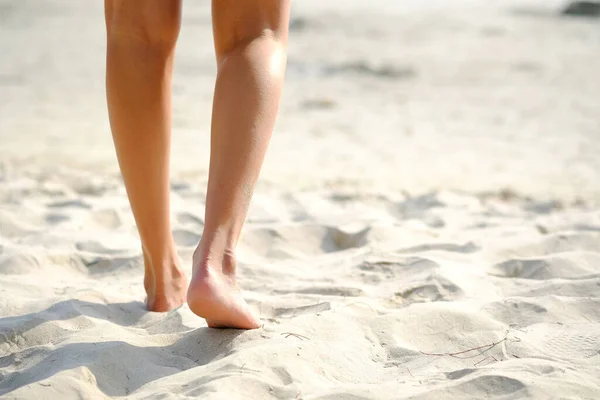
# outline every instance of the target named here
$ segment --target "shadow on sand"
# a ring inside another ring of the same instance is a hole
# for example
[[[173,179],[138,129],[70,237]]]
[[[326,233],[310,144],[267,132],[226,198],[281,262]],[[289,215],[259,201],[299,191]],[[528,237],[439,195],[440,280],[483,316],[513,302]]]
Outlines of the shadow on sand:
[[[71,319],[82,315],[92,318],[105,320],[129,330],[148,313],[140,302],[105,304],[94,303],[78,300],[68,300],[55,304],[44,311],[0,319],[0,348],[8,348],[7,354],[0,356],[0,396],[4,395],[26,385],[41,381],[64,371],[85,367],[95,376],[98,388],[108,396],[125,396],[150,382],[221,358],[230,352],[233,340],[245,331],[239,330],[222,330],[206,328],[193,329],[184,325],[179,314],[175,312],[164,314],[164,318],[151,320],[149,325],[153,327],[164,322],[168,324],[170,334],[177,333],[182,336],[175,342],[166,346],[145,345],[139,346],[120,340],[97,342],[90,341],[58,345],[65,337],[40,343],[27,344],[29,332],[44,323]],[[152,335],[142,326],[136,326],[130,334],[133,342],[149,342]],[[19,371],[11,372],[6,371],[21,363]],[[10,351],[16,347],[18,351]]]

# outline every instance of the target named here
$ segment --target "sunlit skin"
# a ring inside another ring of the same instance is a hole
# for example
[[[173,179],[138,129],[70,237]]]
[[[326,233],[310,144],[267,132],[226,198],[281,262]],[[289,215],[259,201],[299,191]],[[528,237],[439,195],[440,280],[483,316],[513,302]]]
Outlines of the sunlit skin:
[[[290,0],[212,0],[212,12],[215,53],[218,67],[214,94],[211,130],[211,151],[204,231],[193,258],[193,274],[189,283],[180,267],[169,220],[169,170],[171,127],[171,85],[174,55],[181,22],[181,0],[105,0],[107,35],[107,99],[111,129],[121,171],[142,244],[145,268],[144,283],[149,311],[167,311],[179,307],[187,300],[191,310],[205,319],[210,327],[258,328],[261,324],[243,299],[236,282],[236,263],[235,250],[273,129],[279,105],[285,69]]]

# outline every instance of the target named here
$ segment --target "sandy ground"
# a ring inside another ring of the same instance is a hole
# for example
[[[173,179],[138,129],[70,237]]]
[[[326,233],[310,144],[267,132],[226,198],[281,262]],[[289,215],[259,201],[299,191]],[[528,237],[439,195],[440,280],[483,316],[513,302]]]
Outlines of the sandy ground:
[[[104,101],[104,38],[101,2],[0,0],[0,396],[17,399],[78,398],[334,399],[526,398],[597,399],[600,385],[600,45],[600,20],[559,16],[559,1],[426,1],[298,1],[294,4],[287,79],[281,115],[239,248],[240,278],[247,299],[267,324],[256,331],[211,330],[185,306],[166,315],[144,311],[140,248],[113,153]],[[174,86],[173,227],[183,265],[189,271],[192,252],[202,232],[214,63],[208,2],[187,2],[178,52]]]

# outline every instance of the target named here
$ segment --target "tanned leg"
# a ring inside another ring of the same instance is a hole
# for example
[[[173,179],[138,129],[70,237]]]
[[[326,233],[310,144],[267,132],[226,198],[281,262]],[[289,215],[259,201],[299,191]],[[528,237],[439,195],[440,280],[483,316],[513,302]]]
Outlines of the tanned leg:
[[[169,170],[171,123],[171,83],[174,52],[180,24],[181,4],[180,0],[105,0],[105,9],[107,36],[106,87],[110,124],[121,171],[142,243],[145,268],[144,284],[147,294],[147,308],[153,311],[168,311],[185,303],[187,280],[180,268],[169,221]]]
[[[260,327],[260,321],[251,312],[242,297],[236,282],[236,263],[235,250],[242,227],[273,129],[281,96],[286,60],[286,48],[290,6],[288,0],[213,0],[212,5],[214,38],[218,69],[214,95],[211,134],[211,150],[204,233],[194,255],[193,266],[193,276],[187,295],[188,304],[193,312],[206,319],[209,326],[250,329]]]

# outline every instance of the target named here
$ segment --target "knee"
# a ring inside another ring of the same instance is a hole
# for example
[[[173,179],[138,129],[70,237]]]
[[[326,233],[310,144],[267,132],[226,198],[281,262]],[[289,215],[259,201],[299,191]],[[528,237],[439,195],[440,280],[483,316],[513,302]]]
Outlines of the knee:
[[[170,50],[174,48],[180,31],[181,15],[181,2],[177,0],[105,0],[105,14],[108,45],[142,46]]]
[[[218,58],[222,57],[227,54],[256,40],[277,44],[284,46],[287,41],[289,10],[289,0],[246,0],[242,1],[234,0],[221,0],[213,3],[213,15],[215,50]]]

